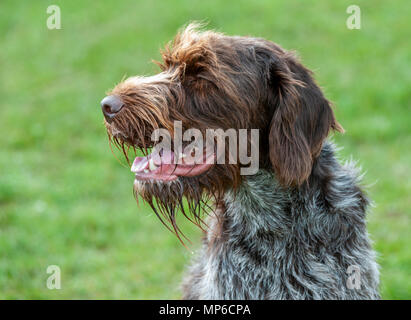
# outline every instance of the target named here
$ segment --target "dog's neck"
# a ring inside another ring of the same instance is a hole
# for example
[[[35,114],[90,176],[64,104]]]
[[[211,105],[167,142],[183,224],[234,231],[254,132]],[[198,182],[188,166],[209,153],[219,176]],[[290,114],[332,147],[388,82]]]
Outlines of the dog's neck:
[[[281,187],[278,183],[273,173],[262,169],[256,174],[243,179],[243,183],[235,192],[231,190],[225,194],[224,200],[225,208],[225,219],[233,224],[230,229],[238,230],[243,235],[247,234],[251,236],[260,230],[268,230],[281,234],[285,229],[284,221],[287,221],[286,208],[290,200],[290,191]]]
[[[287,235],[296,230],[303,215],[315,212],[319,214],[322,212],[335,213],[353,209],[363,211],[368,203],[356,185],[358,178],[358,173],[353,164],[349,163],[343,166],[339,164],[334,155],[334,147],[332,143],[326,141],[320,155],[316,160],[310,179],[301,187],[291,187],[285,188],[279,184],[273,172],[261,169],[257,174],[244,178],[242,184],[236,191],[231,190],[225,193],[222,209],[218,212],[218,227],[211,233],[211,237],[216,236],[224,239],[223,234],[238,235],[250,237],[266,232],[276,237]]]
[[[244,178],[242,184],[236,191],[228,191],[215,214],[209,217],[207,236],[204,240],[202,253],[193,268],[190,283],[186,290],[186,296],[190,298],[217,299],[297,299],[378,298],[378,272],[373,253],[370,247],[365,226],[365,210],[367,201],[357,184],[357,173],[351,163],[340,165],[335,158],[332,144],[326,143],[314,165],[311,176],[307,182],[300,187],[283,188],[278,182],[274,173],[268,170],[261,170],[255,175]],[[350,265],[361,266],[362,278],[361,290],[347,290],[345,286],[347,276],[346,271]]]

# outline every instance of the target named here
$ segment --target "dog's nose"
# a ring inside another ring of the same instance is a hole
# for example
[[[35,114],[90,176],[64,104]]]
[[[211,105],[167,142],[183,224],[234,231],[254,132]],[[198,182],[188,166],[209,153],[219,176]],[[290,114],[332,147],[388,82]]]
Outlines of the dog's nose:
[[[106,97],[101,101],[101,105],[102,111],[106,120],[110,122],[114,117],[122,108],[124,104],[121,99],[118,96],[112,95]]]

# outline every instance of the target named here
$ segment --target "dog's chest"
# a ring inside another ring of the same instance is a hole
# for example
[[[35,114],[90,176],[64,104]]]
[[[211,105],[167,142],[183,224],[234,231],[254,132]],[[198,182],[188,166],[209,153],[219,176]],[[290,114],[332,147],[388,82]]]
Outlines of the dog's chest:
[[[378,271],[366,232],[360,197],[355,201],[347,201],[348,197],[354,198],[357,192],[353,184],[352,191],[344,185],[340,202],[337,196],[338,190],[333,196],[335,200],[333,210],[328,206],[320,194],[309,197],[278,188],[270,172],[262,172],[247,181],[238,192],[235,197],[229,193],[225,197],[224,211],[209,219],[210,228],[205,240],[198,272],[199,279],[198,296],[205,299],[343,299],[374,298],[378,297]],[[364,282],[362,289],[357,291],[347,289],[347,268],[351,265],[360,266]]]
[[[289,214],[286,209],[289,208],[290,198],[285,192],[277,190],[272,175],[267,172],[263,172],[252,178],[238,192],[235,196],[231,193],[226,194],[224,207],[214,216],[210,217],[208,222],[209,228],[205,241],[205,248],[202,291],[205,299],[245,297],[249,299],[268,299],[273,292],[279,291],[284,268],[289,258],[287,248],[292,238],[291,234],[292,222]],[[254,183],[258,183],[258,188],[254,188]]]

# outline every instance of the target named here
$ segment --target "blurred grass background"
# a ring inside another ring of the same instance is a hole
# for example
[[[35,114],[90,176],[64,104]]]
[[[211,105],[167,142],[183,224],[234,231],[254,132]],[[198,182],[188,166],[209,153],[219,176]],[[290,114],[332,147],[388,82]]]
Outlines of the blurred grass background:
[[[297,50],[304,64],[313,70],[327,97],[335,103],[337,116],[347,132],[334,138],[343,148],[341,158],[355,157],[366,171],[365,183],[376,206],[369,213],[369,231],[380,255],[382,296],[386,299],[411,299],[410,209],[411,205],[411,46],[409,40],[411,8],[409,1],[356,1],[362,12],[362,30],[346,29],[347,8],[353,1],[196,1],[67,1],[27,1],[1,0],[0,9],[0,298],[34,298],[39,299],[82,298],[179,298],[178,284],[191,255],[161,224],[147,206],[137,207],[132,195],[133,175],[116,161],[109,149],[99,104],[106,91],[126,75],[154,74],[158,69],[149,60],[159,58],[158,49],[173,37],[177,29],[191,20],[207,20],[210,27],[231,34],[261,36],[274,41],[286,48]],[[62,30],[46,29],[47,7],[55,3],[61,7]],[[62,272],[62,290],[47,290],[47,265],[59,265]],[[190,249],[196,249],[200,232],[186,223],[185,230],[194,242]]]

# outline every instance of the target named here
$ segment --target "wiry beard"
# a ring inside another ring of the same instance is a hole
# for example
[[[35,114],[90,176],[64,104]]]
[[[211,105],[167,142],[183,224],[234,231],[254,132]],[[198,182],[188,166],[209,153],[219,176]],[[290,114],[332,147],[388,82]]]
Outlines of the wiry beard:
[[[207,227],[205,220],[206,216],[213,213],[216,204],[220,203],[224,193],[228,186],[235,188],[240,182],[239,169],[237,165],[217,165],[208,171],[198,176],[190,177],[180,177],[176,180],[172,181],[165,181],[151,180],[147,181],[135,180],[134,187],[134,194],[138,203],[140,198],[147,203],[148,203],[162,223],[169,230],[176,235],[182,244],[185,245],[185,240],[189,241],[177,223],[177,216],[180,212],[187,219],[204,231]],[[126,127],[126,120],[123,125],[122,119],[119,117],[114,125],[106,123],[110,147],[114,146],[122,152],[129,166],[131,163],[129,153],[130,149],[136,154],[139,150],[145,155],[149,154],[151,146],[143,134],[145,132],[141,129],[138,131],[131,127]]]
[[[176,220],[179,212],[187,219],[203,230],[207,227],[204,221],[204,216],[212,212],[212,203],[217,200],[209,193],[205,193],[197,178],[182,177],[174,181],[169,182],[153,181],[148,182],[136,180],[134,184],[134,194],[137,200],[141,197],[144,201],[148,203],[157,216],[165,227],[176,235],[180,241],[184,244],[184,239],[189,241],[178,225]]]
[[[150,205],[160,220],[171,232],[175,233],[179,240],[184,244],[183,238],[188,240],[184,235],[177,223],[176,219],[179,211],[186,218],[203,230],[207,227],[204,221],[205,216],[213,212],[215,205],[220,202],[226,189],[229,187],[235,190],[241,181],[239,165],[234,164],[214,165],[210,170],[197,176],[189,177],[180,176],[177,180],[168,182],[156,180],[144,181],[136,180],[134,187],[135,196],[138,202],[139,196]],[[159,108],[151,103],[154,98],[150,96],[151,100],[135,101],[135,95],[122,95],[122,99],[127,106],[144,105],[144,108],[134,107],[124,107],[110,123],[105,122],[111,149],[113,145],[122,152],[130,167],[132,160],[129,156],[129,151],[140,152],[147,156],[153,146],[151,135],[153,131],[161,127],[169,131],[170,135],[173,135],[173,123],[164,114],[165,107]],[[197,123],[193,122],[187,127],[203,127]],[[230,153],[226,149],[226,157]],[[164,89],[162,92],[169,92]],[[168,96],[168,100],[173,99]]]
[[[179,211],[187,219],[204,231],[208,227],[205,221],[205,217],[210,214],[214,214],[216,205],[222,201],[223,195],[227,187],[224,181],[232,181],[231,171],[227,170],[220,166],[216,166],[208,172],[199,176],[193,177],[179,177],[177,180],[168,182],[154,181],[142,181],[136,180],[134,184],[134,194],[138,202],[139,196],[150,205],[157,216],[167,229],[174,233],[184,246],[184,239],[189,241],[178,225],[176,219]]]
[[[124,155],[128,164],[131,165],[128,153],[131,147],[135,154],[138,148],[144,155],[148,154],[149,150],[152,146],[151,138],[151,134],[156,128],[154,127],[143,119],[134,114],[133,110],[126,109],[121,112],[121,114],[117,115],[114,121],[110,124],[105,122],[110,145],[111,148],[113,145],[121,151]]]

